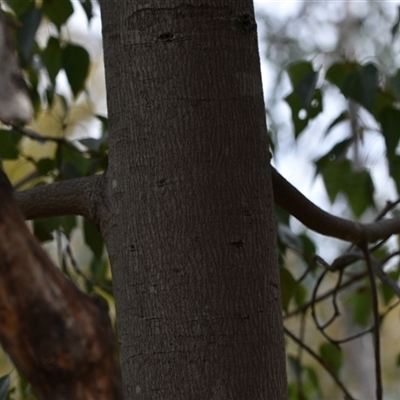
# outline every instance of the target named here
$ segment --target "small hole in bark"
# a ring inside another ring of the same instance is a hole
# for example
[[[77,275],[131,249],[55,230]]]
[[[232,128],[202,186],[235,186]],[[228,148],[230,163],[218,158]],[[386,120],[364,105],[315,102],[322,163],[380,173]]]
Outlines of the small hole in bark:
[[[236,248],[240,248],[244,246],[244,242],[241,240],[237,240],[239,241],[230,242],[230,244],[236,247]]]
[[[167,33],[163,33],[158,36],[158,40],[163,41],[165,42],[170,41],[174,39],[174,34],[171,32],[165,32]]]

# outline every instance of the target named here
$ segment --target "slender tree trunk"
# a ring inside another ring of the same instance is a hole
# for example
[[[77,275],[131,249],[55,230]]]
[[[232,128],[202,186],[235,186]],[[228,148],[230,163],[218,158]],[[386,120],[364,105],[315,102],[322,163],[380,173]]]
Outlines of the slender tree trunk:
[[[107,200],[101,205],[99,225],[105,238],[112,262],[125,397],[129,399],[273,399],[286,399],[286,377],[269,158],[256,32],[252,1],[139,0],[133,1],[102,0],[103,31],[110,127],[109,166],[106,177]]]

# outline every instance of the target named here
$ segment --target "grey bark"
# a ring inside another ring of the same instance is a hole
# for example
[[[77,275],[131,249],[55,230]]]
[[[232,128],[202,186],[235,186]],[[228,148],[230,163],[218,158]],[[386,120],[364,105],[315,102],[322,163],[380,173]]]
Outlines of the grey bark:
[[[283,399],[287,398],[283,337],[268,146],[253,6],[251,0],[202,2],[194,1],[145,1],[125,2],[106,0],[101,3],[110,128],[109,167],[106,176],[107,196],[100,212],[100,226],[112,261],[125,399]]]
[[[39,186],[32,189],[16,192],[15,196],[19,206],[23,212],[26,219],[34,219],[62,215],[82,215],[97,223],[98,213],[98,206],[104,193],[103,186],[104,179],[102,175],[95,175],[87,177],[67,180],[47,185]]]

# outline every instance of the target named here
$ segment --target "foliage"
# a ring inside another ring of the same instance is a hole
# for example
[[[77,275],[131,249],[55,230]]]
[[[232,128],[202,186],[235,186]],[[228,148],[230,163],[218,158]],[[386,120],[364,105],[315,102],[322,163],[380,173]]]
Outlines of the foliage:
[[[279,76],[290,81],[290,91],[282,96],[290,110],[293,136],[297,142],[310,133],[310,126],[324,114],[326,100],[333,94],[345,105],[329,120],[323,136],[332,145],[313,161],[316,176],[321,177],[330,203],[346,201],[348,216],[357,219],[396,215],[398,200],[389,203],[379,215],[376,186],[370,170],[355,155],[363,145],[364,136],[373,130],[384,142],[387,171],[400,194],[400,157],[397,151],[400,135],[400,69],[394,68],[395,62],[390,59],[390,68],[386,69],[378,62],[345,56],[338,50],[335,57],[326,54],[322,63],[317,61],[316,53],[321,58],[321,48],[313,47],[306,53],[294,35],[288,35],[266,18],[265,23],[271,25],[268,34],[271,45],[269,51],[276,50],[275,64],[280,70],[287,61],[291,61]],[[57,1],[7,0],[8,19],[16,26],[15,41],[35,109],[35,122],[28,126],[2,127],[0,134],[0,155],[10,173],[23,163],[22,174],[14,181],[17,187],[34,186],[103,172],[107,167],[107,118],[94,112],[86,117],[96,129],[88,136],[80,137],[70,133],[77,124],[71,117],[73,110],[92,101],[87,85],[93,61],[87,49],[70,40],[66,26],[76,7],[81,7],[89,23],[98,10],[89,0],[81,0],[74,4],[69,0]],[[320,367],[349,399],[353,398],[344,378],[346,366],[342,343],[370,335],[374,324],[382,324],[399,303],[395,291],[383,280],[376,282],[380,302],[379,315],[374,314],[371,304],[375,292],[367,273],[365,255],[352,247],[342,247],[342,254],[329,264],[318,253],[318,240],[307,231],[293,233],[290,216],[277,207],[279,257],[283,308],[288,344],[289,395],[291,400],[326,398],[326,379]],[[60,267],[85,290],[106,296],[111,286],[110,272],[101,237],[91,222],[74,217],[56,217],[33,221],[34,233],[42,243],[52,241],[56,243]],[[368,249],[373,260],[396,285],[400,275],[398,243],[383,241]],[[14,399],[16,395],[33,398],[29,385],[22,379],[10,389],[10,378],[6,376],[0,379],[0,399]],[[89,268],[82,268],[74,249],[72,238],[80,232],[90,256],[86,263]],[[341,312],[351,317],[346,326],[347,335],[338,335]],[[57,131],[51,123],[42,125],[40,121],[50,113],[57,116]],[[347,135],[336,140],[331,139],[339,128],[347,131]],[[386,28],[394,37],[397,33],[399,21]],[[310,4],[304,6],[303,18],[310,21]],[[64,75],[70,90],[66,94],[59,80]],[[270,139],[274,147],[279,147],[280,133]],[[296,20],[284,27],[291,30],[300,21]],[[272,119],[272,130],[278,131],[279,123]],[[309,339],[313,325],[317,341]],[[40,151],[29,150],[40,144]],[[294,352],[289,342],[297,344]],[[367,16],[360,25],[367,23]],[[289,56],[285,58],[283,48]]]
[[[390,392],[390,383],[386,376],[394,373],[396,351],[383,359],[379,342],[380,335],[391,335],[390,330],[396,331],[398,327],[384,325],[399,304],[398,278],[400,273],[398,243],[391,240],[384,240],[371,246],[365,253],[353,246],[342,245],[329,263],[318,254],[320,246],[319,238],[308,231],[300,230],[301,234],[292,232],[291,219],[279,209],[277,213],[283,310],[288,344],[289,399],[357,398],[363,393],[353,380],[346,377],[347,366],[343,354],[351,345],[366,339],[375,345],[374,360],[364,360],[365,354],[357,354],[352,366],[365,363],[376,364],[376,372],[358,384],[367,386],[372,378],[377,386],[384,384],[385,393]],[[284,74],[278,75],[277,92],[284,76],[289,78],[290,88],[282,97],[290,110],[292,130],[296,145],[302,141],[309,144],[319,141],[321,148],[312,162],[316,178],[321,178],[331,206],[346,203],[346,217],[364,221],[378,220],[398,215],[397,206],[400,200],[388,201],[382,210],[382,200],[388,200],[388,192],[383,194],[377,192],[373,168],[363,156],[366,139],[373,133],[375,142],[381,141],[385,146],[382,161],[399,197],[400,191],[399,158],[398,151],[400,135],[399,84],[400,70],[392,59],[386,56],[384,65],[382,59],[360,59],[344,56],[338,40],[337,52],[323,54],[315,47],[308,58],[304,50],[301,61],[288,59]],[[265,15],[264,20],[269,27],[267,35],[271,37],[277,31],[290,37],[280,50],[283,56],[302,44],[291,35],[290,17],[285,22],[285,28],[278,29]],[[321,134],[315,137],[315,127],[319,118],[326,118],[328,103],[336,105],[336,115],[330,107],[330,118]],[[312,18],[311,4],[304,4],[304,8],[296,15],[296,25],[302,17],[309,22]],[[393,27],[386,21],[387,37],[393,39],[398,29],[398,20]],[[366,13],[364,19],[357,21],[357,32],[374,16]],[[276,130],[284,128],[275,121],[276,116],[270,110],[271,126]],[[273,143],[279,158],[280,133],[275,133]],[[379,272],[372,280],[368,272],[369,266]],[[337,22],[338,36],[343,19]],[[379,48],[390,49],[390,45],[383,43]],[[328,389],[334,382],[338,390]],[[332,22],[327,16],[326,25]],[[381,364],[387,367],[380,372]],[[286,38],[276,38],[278,43]],[[280,102],[274,97],[275,104]]]
[[[29,89],[35,112],[35,120],[28,126],[17,125],[0,127],[0,155],[8,172],[13,178],[16,188],[26,188],[103,172],[107,168],[108,150],[108,122],[106,117],[95,113],[87,86],[92,60],[87,49],[71,40],[67,24],[74,11],[81,7],[86,16],[88,25],[98,8],[89,0],[82,0],[74,3],[70,0],[56,1],[8,0],[3,6],[7,19],[14,28],[14,40]],[[111,279],[109,265],[101,236],[90,221],[72,216],[34,220],[33,229],[36,236],[51,252],[57,254],[61,269],[86,292],[110,299]],[[0,399],[35,399],[30,386],[24,379],[10,380],[10,374],[0,379]],[[96,128],[89,135],[77,136],[75,127],[81,123]],[[76,245],[81,230],[84,244]],[[86,268],[82,264],[82,248],[86,256]],[[59,81],[65,75],[69,89],[65,90],[67,86]],[[86,113],[75,112],[84,109]],[[76,255],[74,248],[79,247]]]

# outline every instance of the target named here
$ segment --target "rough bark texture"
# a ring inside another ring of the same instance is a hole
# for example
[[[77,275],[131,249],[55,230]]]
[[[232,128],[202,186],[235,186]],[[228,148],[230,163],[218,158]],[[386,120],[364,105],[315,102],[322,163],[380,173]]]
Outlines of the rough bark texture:
[[[106,310],[76,288],[50,261],[35,238],[26,227],[23,217],[14,203],[10,185],[4,173],[0,170],[0,342],[21,372],[29,381],[40,400],[115,400],[122,399],[119,368],[114,337],[111,324]]]
[[[103,175],[94,175],[87,177],[67,180],[51,184],[39,186],[31,189],[15,193],[16,200],[26,219],[35,219],[39,218],[63,215],[82,215],[97,223],[98,213],[98,206],[104,193]]]
[[[271,399],[278,400],[287,398],[283,338],[268,147],[255,24],[251,0],[231,1],[168,1],[162,0],[125,2],[104,0],[102,6],[103,31],[110,128],[109,168],[107,174],[108,195],[103,206],[100,225],[112,261],[124,385],[125,399]]]

